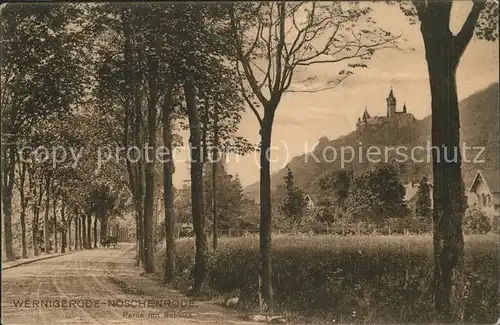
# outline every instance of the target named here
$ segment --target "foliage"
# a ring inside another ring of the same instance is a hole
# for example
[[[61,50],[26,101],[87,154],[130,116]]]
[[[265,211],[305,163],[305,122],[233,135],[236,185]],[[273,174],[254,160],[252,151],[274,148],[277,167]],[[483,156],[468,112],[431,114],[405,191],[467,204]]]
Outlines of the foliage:
[[[217,190],[217,219],[218,229],[241,229],[259,227],[254,216],[250,215],[253,203],[243,192],[243,188],[238,175],[232,175],[227,172],[227,168],[222,162],[218,162],[216,178]],[[206,171],[204,177],[204,197],[206,201],[207,215],[212,215],[212,193],[213,189],[212,184],[212,164],[207,164]]]
[[[318,208],[314,212],[316,221],[321,222],[333,223],[338,220],[346,217],[346,205],[345,205],[349,192],[349,188],[353,181],[353,174],[352,170],[341,169],[341,170],[326,171],[321,174],[313,181],[313,185],[312,187],[317,189],[319,194]]]
[[[432,224],[430,220],[425,220],[411,216],[403,218],[391,218],[385,219],[383,223],[376,223],[369,221],[358,221],[356,222],[350,221],[340,212],[331,220],[323,220],[318,218],[318,214],[312,218],[306,220],[299,229],[279,229],[284,233],[297,233],[297,230],[301,233],[308,234],[324,234],[344,236],[359,235],[409,235],[432,234]]]
[[[94,214],[100,218],[104,218],[108,216],[116,209],[118,199],[116,193],[112,193],[111,188],[104,185],[100,185],[92,189],[87,199],[88,211],[92,214]]]
[[[306,317],[315,324],[333,320],[340,323],[432,323],[434,319],[432,300],[430,293],[433,263],[432,256],[432,238],[428,236],[352,236],[348,237],[330,236],[275,236],[273,238],[273,257],[274,281],[278,311],[291,317],[298,314],[297,321],[304,322]],[[212,294],[224,297],[240,296],[240,307],[253,310],[257,303],[258,253],[258,237],[221,238],[219,251],[211,253],[210,261],[209,282]],[[487,323],[498,317],[496,304],[499,299],[497,285],[499,278],[497,258],[497,238],[490,236],[466,237],[466,288],[467,294],[464,321],[468,323]],[[188,275],[194,255],[192,240],[185,239],[177,242],[177,287],[184,291],[190,284]],[[162,258],[158,258],[158,267],[162,268]]]
[[[464,216],[463,225],[464,232],[468,234],[486,234],[492,230],[492,225],[490,220],[477,206],[472,208],[468,208]]]
[[[344,209],[335,205],[328,201],[320,205],[314,212],[314,217],[317,222],[322,222],[330,224],[338,220],[344,219],[346,216]]]
[[[218,207],[218,229],[241,229],[258,227],[258,205],[250,199],[243,193],[241,183],[238,177],[227,173],[226,167],[222,164],[218,165],[217,184],[217,193],[219,202]],[[191,213],[191,189],[187,181],[176,193],[174,205],[177,224],[187,223],[191,223],[192,218]],[[206,203],[207,214],[211,214],[211,193],[212,189],[211,182],[211,167],[208,163],[204,179],[204,188],[205,192],[204,197]]]
[[[307,203],[305,199],[305,195],[299,187],[295,185],[292,172],[288,167],[287,175],[284,177],[282,186],[284,189],[286,194],[279,208],[281,213],[283,214],[286,219],[286,221],[293,225],[300,225],[301,221],[305,214],[307,206]]]
[[[404,197],[405,191],[403,186],[400,182],[396,169],[391,165],[379,165],[374,170],[365,172],[355,178],[350,186],[348,196],[346,200],[347,212],[350,218],[355,221],[364,221],[381,222],[386,218],[407,216],[407,209],[404,203]]]
[[[191,210],[191,189],[189,184],[186,180],[182,187],[175,192],[174,201],[174,205],[176,220],[177,223],[190,223],[192,219]]]
[[[419,217],[428,220],[430,219],[432,211],[431,206],[431,196],[430,187],[427,178],[424,176],[421,181],[416,195],[416,201],[415,214]]]
[[[337,171],[327,171],[317,177],[315,181],[320,192],[321,198],[323,205],[332,205],[339,206],[344,209],[345,205],[345,202],[349,193],[349,188],[351,184],[353,178],[353,174],[352,170],[341,169]]]
[[[2,201],[6,254],[9,259],[15,259],[12,249],[12,200],[15,164],[18,163],[18,150],[20,146],[28,144],[33,128],[40,128],[44,121],[65,115],[86,98],[86,88],[89,84],[87,69],[88,52],[86,51],[88,38],[84,28],[80,29],[76,26],[84,26],[83,22],[87,16],[86,4],[50,5],[13,4],[3,7],[1,11],[2,18],[0,27],[2,36],[1,47],[2,58],[1,63],[1,81],[2,150],[1,154],[2,168]]]
[[[8,6],[2,9],[2,40],[1,44],[2,60],[1,64],[2,74],[2,129],[18,135],[28,131],[40,121],[47,117],[51,117],[66,112],[81,99],[85,93],[84,85],[88,82],[85,65],[87,57],[85,33],[74,28],[73,24],[79,24],[86,16],[85,7],[72,4],[64,5],[41,5],[19,4]]]

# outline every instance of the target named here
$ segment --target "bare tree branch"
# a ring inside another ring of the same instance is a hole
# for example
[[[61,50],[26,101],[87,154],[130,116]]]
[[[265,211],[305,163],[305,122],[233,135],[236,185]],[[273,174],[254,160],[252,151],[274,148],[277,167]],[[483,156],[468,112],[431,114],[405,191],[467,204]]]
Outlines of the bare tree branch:
[[[268,101],[263,95],[255,77],[255,75],[250,65],[250,61],[248,56],[244,55],[243,50],[242,42],[238,30],[237,20],[234,11],[234,7],[230,10],[231,28],[235,37],[237,54],[240,62],[241,62],[247,80],[254,93],[260,101],[262,105],[266,106]]]
[[[246,93],[245,88],[243,82],[243,77],[240,72],[239,67],[239,62],[236,62],[236,69],[238,76],[240,86],[242,94],[246,102],[252,110],[258,121],[260,126],[262,125],[262,119],[254,104],[252,102]]]
[[[258,21],[257,32],[254,40],[252,44],[248,50],[245,54],[247,57],[252,54],[258,42],[259,38],[259,36],[263,28],[263,24],[262,24],[260,19],[258,19]],[[262,3],[259,3],[258,7],[256,8],[255,13],[258,14],[262,5]]]
[[[295,12],[292,16],[292,20],[294,25],[297,29],[298,30],[298,34],[294,41],[293,42],[290,51],[290,55],[292,56],[299,51],[304,44],[304,40],[305,36],[313,24],[316,10],[316,2],[313,2],[311,11],[308,16],[308,20],[305,27],[301,29],[297,27],[296,23]]]
[[[269,21],[268,29],[268,33],[267,40],[263,33],[261,34],[261,38],[264,43],[266,47],[267,61],[268,63],[267,68],[267,72],[265,78],[267,78],[268,84],[268,90],[271,95],[272,89],[273,72],[274,72],[272,55],[273,53],[272,38],[273,16],[274,2],[271,2],[271,4],[268,15]],[[263,84],[266,82],[264,78]]]
[[[386,40],[379,41],[373,44],[367,45],[359,45],[355,46],[357,51],[352,55],[346,55],[338,58],[334,58],[321,60],[312,60],[320,56],[319,55],[315,55],[309,58],[297,61],[295,65],[302,66],[310,66],[314,64],[331,63],[336,63],[347,60],[355,58],[362,58],[367,55],[371,54],[370,50],[375,48],[380,49],[389,48],[393,48],[393,46],[383,46],[393,42],[401,36],[397,36],[397,37]],[[352,45],[346,45],[335,52],[331,55],[333,56],[341,52],[346,49],[350,49]],[[361,52],[365,49],[366,51]]]
[[[276,77],[273,88],[273,93],[276,94],[280,90],[281,82],[281,78],[283,77],[282,70],[282,57],[284,45],[286,41],[285,36],[285,2],[278,3],[279,27],[279,32],[277,49],[276,54]]]
[[[332,85],[328,86],[317,89],[307,90],[285,90],[285,92],[294,93],[315,93],[319,92],[333,89],[337,87],[338,87],[339,84],[353,74],[345,74],[345,75],[334,81],[336,82],[330,81],[329,84],[335,83]]]
[[[394,47],[399,36],[395,36],[379,27],[362,29],[363,17],[370,18],[366,16],[371,10],[362,8],[346,9],[339,3],[324,5],[317,1],[309,2],[302,1],[289,5],[283,1],[278,2],[264,2],[259,8],[259,13],[248,15],[253,9],[245,15],[250,21],[256,19],[257,35],[252,34],[250,42],[245,43],[249,48],[243,49],[244,22],[236,19],[236,7],[230,12],[231,27],[236,38],[238,57],[242,68],[241,73],[245,76],[250,88],[265,109],[278,103],[283,93],[288,90],[292,83],[295,70],[298,66],[308,66],[324,63],[335,63],[352,60],[361,61],[359,64],[353,63],[351,67],[364,66],[362,62],[372,56],[375,50]],[[288,92],[315,92],[332,89],[348,76],[340,76],[337,83],[314,90],[291,90]],[[269,94],[263,93],[262,87],[267,84]],[[267,67],[258,63],[259,58],[266,61]],[[263,118],[257,113],[260,123]],[[245,28],[252,28],[251,22]],[[256,112],[255,104],[252,108]],[[361,29],[358,34],[357,28]]]

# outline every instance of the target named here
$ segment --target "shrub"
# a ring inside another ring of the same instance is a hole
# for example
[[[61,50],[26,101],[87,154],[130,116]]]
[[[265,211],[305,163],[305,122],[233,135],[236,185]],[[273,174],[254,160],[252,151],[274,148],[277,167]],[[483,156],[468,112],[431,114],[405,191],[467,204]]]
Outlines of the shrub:
[[[273,236],[272,260],[274,293],[278,311],[308,316],[314,315],[319,323],[334,319],[338,322],[380,323],[393,322],[434,322],[431,288],[431,282],[433,269],[432,240],[430,236],[284,236]],[[208,283],[211,290],[221,296],[230,297],[238,295],[243,306],[249,308],[257,307],[258,287],[259,243],[257,236],[221,239],[218,252],[211,251],[208,264]],[[465,322],[486,323],[497,317],[498,287],[497,236],[482,236],[466,237],[466,283]],[[182,290],[191,285],[190,271],[194,261],[194,249],[192,239],[177,241],[177,287]],[[163,265],[162,258],[158,258],[159,266]]]
[[[386,220],[382,234],[418,234],[429,233],[432,229],[432,221],[427,219],[423,219],[415,217],[407,217],[405,218],[394,218]]]
[[[321,206],[316,209],[314,213],[314,218],[319,222],[333,223],[339,220],[344,219],[345,215],[345,214],[342,209],[337,206],[333,205],[329,205]]]
[[[473,207],[475,208],[470,208],[466,210],[466,212],[464,216],[463,225],[464,232],[468,234],[485,234],[491,231],[492,227],[489,219],[480,209]]]
[[[315,234],[327,234],[328,232],[328,228],[326,224],[318,221],[315,221],[311,223],[310,227],[311,231]]]
[[[343,219],[328,223],[313,220],[309,223],[305,223],[301,229],[302,232],[307,233],[311,231],[316,234],[349,235],[373,235],[371,234],[388,235],[421,234],[430,233],[432,229],[432,222],[429,220],[425,220],[414,217],[408,217],[404,218],[394,218],[386,219],[383,223],[378,224],[371,222],[348,222]]]
[[[154,246],[156,246],[160,244],[165,238],[166,233],[165,230],[165,223],[166,222],[162,221],[157,224],[154,230],[154,237],[153,235],[154,241]]]

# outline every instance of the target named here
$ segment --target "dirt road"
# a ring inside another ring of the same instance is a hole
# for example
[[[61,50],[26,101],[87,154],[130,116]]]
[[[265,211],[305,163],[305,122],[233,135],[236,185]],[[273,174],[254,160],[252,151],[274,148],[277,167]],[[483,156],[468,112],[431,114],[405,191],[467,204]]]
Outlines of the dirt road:
[[[141,270],[133,264],[134,253],[133,246],[122,244],[116,248],[89,250],[27,264],[2,271],[2,324],[9,325],[20,324],[24,325],[33,324],[161,324],[250,324],[231,314],[229,310],[212,304],[192,301],[178,292],[161,285],[158,278],[141,276]]]

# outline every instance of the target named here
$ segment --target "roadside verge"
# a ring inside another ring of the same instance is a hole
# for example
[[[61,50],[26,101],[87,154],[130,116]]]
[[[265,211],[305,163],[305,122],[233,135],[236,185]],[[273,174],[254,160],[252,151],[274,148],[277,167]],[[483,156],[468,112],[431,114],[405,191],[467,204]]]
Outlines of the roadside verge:
[[[74,252],[68,252],[66,253],[58,253],[30,258],[17,260],[12,262],[2,262],[1,269],[2,271],[19,266],[32,263],[39,261],[53,258],[62,256],[73,253]]]

